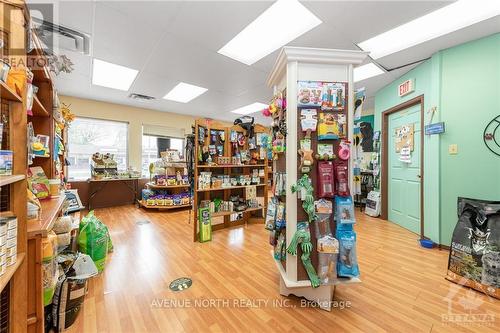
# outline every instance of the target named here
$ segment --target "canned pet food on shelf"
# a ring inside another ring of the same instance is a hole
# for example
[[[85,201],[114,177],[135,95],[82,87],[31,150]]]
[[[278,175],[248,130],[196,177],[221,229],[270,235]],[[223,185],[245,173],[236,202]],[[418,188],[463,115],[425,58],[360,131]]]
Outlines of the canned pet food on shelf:
[[[6,248],[5,247],[4,253],[5,251],[6,256],[16,256],[17,254],[17,246],[12,246],[14,247]]]
[[[0,218],[0,236],[2,236],[6,235],[7,229],[7,218],[2,218],[4,217]]]
[[[6,259],[6,266],[10,266],[15,264],[17,260],[17,254],[16,254],[12,256],[7,256]]]
[[[8,217],[6,218],[7,226],[7,230],[13,229],[17,228],[17,217],[13,216],[12,217]]]
[[[6,247],[9,248],[16,246],[17,246],[17,237],[13,238],[7,238],[6,243]]]
[[[7,239],[10,239],[17,238],[17,226],[16,228],[10,229],[7,230]]]

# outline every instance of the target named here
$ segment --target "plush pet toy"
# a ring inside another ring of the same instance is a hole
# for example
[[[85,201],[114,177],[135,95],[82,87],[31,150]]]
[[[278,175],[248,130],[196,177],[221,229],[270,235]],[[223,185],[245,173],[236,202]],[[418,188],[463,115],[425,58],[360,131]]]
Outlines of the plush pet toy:
[[[300,169],[303,173],[308,173],[311,171],[311,167],[314,163],[313,152],[313,150],[307,150],[301,149],[297,151],[300,156],[301,156],[301,160]]]
[[[234,125],[238,125],[243,128],[246,132],[246,136],[249,137],[253,137],[254,135],[254,117],[248,116],[243,116],[239,118],[238,118],[234,121]]]

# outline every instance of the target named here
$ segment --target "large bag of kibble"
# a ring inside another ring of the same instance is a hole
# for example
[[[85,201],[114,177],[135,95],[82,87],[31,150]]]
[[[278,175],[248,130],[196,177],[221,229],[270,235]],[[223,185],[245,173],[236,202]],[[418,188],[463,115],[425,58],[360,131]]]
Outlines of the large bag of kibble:
[[[80,223],[79,228],[78,243],[80,252],[87,254],[91,257],[97,267],[98,271],[102,272],[105,266],[107,253],[112,250],[112,245],[107,226],[104,224],[95,216],[93,211],[90,211],[88,215],[83,218]]]
[[[489,201],[460,198],[458,200],[458,211],[459,219],[452,236],[448,266],[447,279],[456,283],[472,288],[496,298],[500,298],[500,201]]]
[[[61,274],[59,277],[52,305],[52,311],[49,311],[50,317],[45,320],[49,327],[54,327],[57,332],[62,332],[72,325],[75,321],[83,305],[87,287],[87,280],[97,274],[97,269],[92,259],[87,255],[79,253],[75,254],[68,253],[58,256],[58,261],[60,262]]]

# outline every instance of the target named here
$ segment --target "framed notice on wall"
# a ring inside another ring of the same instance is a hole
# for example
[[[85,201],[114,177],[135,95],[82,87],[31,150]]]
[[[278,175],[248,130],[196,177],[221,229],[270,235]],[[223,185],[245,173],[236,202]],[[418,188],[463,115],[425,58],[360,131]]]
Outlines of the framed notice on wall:
[[[412,151],[414,150],[414,124],[407,124],[396,128],[395,133],[395,142],[396,152],[399,153],[403,147],[409,147],[411,152]]]

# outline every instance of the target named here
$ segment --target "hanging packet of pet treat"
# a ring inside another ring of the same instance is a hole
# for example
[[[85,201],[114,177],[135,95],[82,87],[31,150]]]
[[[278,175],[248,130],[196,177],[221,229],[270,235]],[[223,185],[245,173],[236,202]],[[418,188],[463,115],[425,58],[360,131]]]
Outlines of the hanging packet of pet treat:
[[[343,277],[348,277],[350,278],[359,277],[359,270],[357,261],[356,250],[356,233],[352,230],[344,230],[338,228],[337,231],[336,236],[339,242],[339,255],[337,265],[337,272],[338,276]]]
[[[340,196],[348,196],[350,195],[348,176],[348,165],[347,161],[337,160],[334,162],[335,176],[336,187],[335,190],[336,194]]]
[[[271,231],[275,229],[276,208],[276,200],[277,199],[273,198],[269,200],[267,209],[265,225],[265,229],[266,229]]]
[[[500,201],[490,201],[462,198],[458,198],[458,220],[452,236],[448,266],[447,279],[451,281],[477,290],[493,297],[500,299]]]
[[[354,224],[355,222],[354,207],[353,202],[351,196],[343,197],[337,196],[335,197],[336,219],[337,223],[346,224]]]

